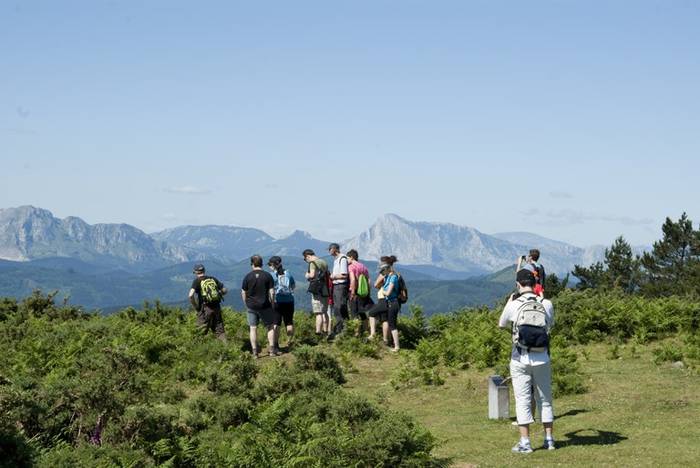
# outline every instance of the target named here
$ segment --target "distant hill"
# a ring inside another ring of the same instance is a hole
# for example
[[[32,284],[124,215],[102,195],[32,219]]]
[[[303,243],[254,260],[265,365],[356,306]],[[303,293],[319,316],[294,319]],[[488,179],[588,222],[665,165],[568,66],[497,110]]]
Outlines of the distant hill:
[[[371,258],[377,258],[388,253],[396,255],[403,263],[418,265],[431,265],[454,271],[464,272],[474,275],[484,274],[504,267],[525,251],[525,247],[484,234],[473,228],[444,223],[412,222],[393,214],[387,214],[378,219],[376,223],[360,235],[345,242],[344,249],[354,248]]]
[[[257,252],[259,248],[273,243],[275,239],[259,229],[229,226],[205,225],[203,226],[181,226],[150,234],[154,239],[174,245],[185,247],[202,254],[206,258],[233,260],[237,261],[250,256],[253,252]]]
[[[76,217],[60,219],[47,210],[30,206],[0,209],[0,258],[5,260],[0,265],[0,294],[21,297],[28,295],[35,289],[58,290],[72,301],[93,308],[109,308],[140,303],[144,300],[158,299],[166,303],[178,303],[184,300],[192,280],[191,267],[196,262],[204,261],[213,273],[233,287],[228,304],[241,309],[240,297],[235,291],[249,268],[248,259],[254,252],[264,256],[281,255],[300,282],[300,290],[304,290],[302,251],[309,247],[321,255],[327,254],[328,242],[298,230],[286,237],[277,239],[258,229],[232,226],[182,226],[150,234],[126,224],[89,224]],[[411,222],[392,213],[382,217],[366,231],[343,243],[343,249],[356,248],[374,275],[380,255],[393,254],[399,258],[398,268],[410,283],[411,301],[422,306],[429,313],[444,311],[468,305],[491,304],[508,292],[513,286],[512,268],[516,257],[535,247],[542,251],[542,262],[549,273],[566,274],[577,264],[588,265],[602,258],[604,247],[581,248],[526,232],[485,234],[473,228],[446,223]],[[304,292],[298,295],[298,307],[309,308],[309,298]],[[645,247],[636,247],[638,253]]]
[[[182,263],[146,272],[136,272],[124,270],[102,270],[94,265],[77,260],[57,258],[23,262],[0,261],[0,297],[26,297],[36,289],[47,291],[59,290],[59,299],[68,297],[71,303],[82,305],[90,309],[100,309],[112,311],[124,306],[142,304],[144,300],[152,301],[156,299],[168,304],[187,304],[187,296],[193,277],[191,263]],[[487,276],[462,280],[436,281],[430,276],[404,265],[400,270],[407,282],[410,293],[410,303],[421,305],[427,314],[443,312],[470,305],[491,305],[512,289],[512,280],[505,284]],[[235,263],[206,262],[207,272],[219,278],[231,291],[226,298],[225,304],[239,310],[244,308],[239,291],[243,277],[251,270],[248,260]],[[300,309],[310,310],[310,296],[306,293],[307,283],[303,276],[308,266],[299,257],[283,257],[285,266],[291,271],[297,282],[296,306]],[[367,266],[373,278],[376,274],[377,262],[367,261]]]
[[[199,255],[184,248],[156,240],[137,228],[126,224],[101,224],[89,225],[79,218],[71,217],[60,219],[54,217],[50,211],[28,206],[0,210],[0,258],[9,260],[22,261],[54,257],[66,257],[114,268],[123,267],[130,267],[143,270],[196,259]]]

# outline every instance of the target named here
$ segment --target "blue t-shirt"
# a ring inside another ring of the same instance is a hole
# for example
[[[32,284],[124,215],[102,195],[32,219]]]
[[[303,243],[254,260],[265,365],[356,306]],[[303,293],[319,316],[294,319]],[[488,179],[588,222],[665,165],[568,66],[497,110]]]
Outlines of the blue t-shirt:
[[[280,284],[280,279],[278,274],[274,271],[272,274],[274,280],[275,302],[280,303],[294,303],[293,289],[295,288],[295,280],[289,271],[285,270],[282,282],[284,284]]]
[[[386,299],[390,301],[396,301],[398,297],[399,293],[399,279],[397,273],[391,273],[385,278],[383,288],[385,294],[388,290],[390,284],[393,284],[393,288],[390,295],[386,295]]]

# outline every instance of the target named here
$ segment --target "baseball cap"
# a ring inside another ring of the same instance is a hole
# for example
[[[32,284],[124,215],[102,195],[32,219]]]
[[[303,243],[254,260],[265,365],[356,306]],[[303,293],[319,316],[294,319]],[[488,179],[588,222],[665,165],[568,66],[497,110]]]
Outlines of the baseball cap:
[[[205,272],[205,268],[203,264],[196,264],[193,269],[193,273],[203,273]]]

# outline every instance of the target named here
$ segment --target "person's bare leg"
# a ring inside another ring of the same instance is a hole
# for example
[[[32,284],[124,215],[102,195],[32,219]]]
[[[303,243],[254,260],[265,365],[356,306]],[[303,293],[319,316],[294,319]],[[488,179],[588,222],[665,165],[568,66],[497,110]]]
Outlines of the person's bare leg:
[[[325,314],[316,314],[316,334],[320,334],[324,332],[324,318]]]
[[[548,422],[550,423],[543,423],[544,428],[547,440],[548,439],[553,439],[553,422]]]
[[[520,425],[519,428],[519,430],[521,438],[529,439],[529,425]]]
[[[274,347],[275,349],[279,349],[279,340],[281,327],[275,325],[273,329],[274,333],[273,340]]]
[[[268,328],[267,334],[267,338],[268,342],[269,352],[272,353],[277,350],[276,349],[276,343],[275,338],[277,334],[277,329],[279,328],[275,325],[271,326],[273,327]]]
[[[398,351],[400,349],[399,342],[399,333],[397,328],[396,330],[392,330],[391,333],[393,341],[393,346],[394,350]]]
[[[377,321],[375,317],[369,317],[369,338],[374,338],[376,335],[376,327],[377,329],[376,323]]]
[[[390,333],[389,332],[389,325],[387,321],[384,321],[382,324],[383,340],[388,346]]]
[[[293,325],[287,325],[286,327],[287,341],[287,346],[289,346],[293,343],[294,329]]]
[[[249,334],[250,342],[253,354],[257,354],[258,353],[257,344],[257,327],[255,326],[250,326],[249,330]]]

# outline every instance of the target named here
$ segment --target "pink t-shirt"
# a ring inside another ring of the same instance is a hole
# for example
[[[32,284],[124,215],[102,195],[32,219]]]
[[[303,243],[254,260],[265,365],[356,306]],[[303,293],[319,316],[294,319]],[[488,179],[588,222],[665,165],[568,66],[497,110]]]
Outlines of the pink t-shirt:
[[[348,269],[349,273],[354,274],[356,278],[359,277],[360,274],[364,274],[368,278],[368,282],[370,280],[370,276],[367,268],[362,263],[358,262],[353,262],[352,264],[348,266]]]

